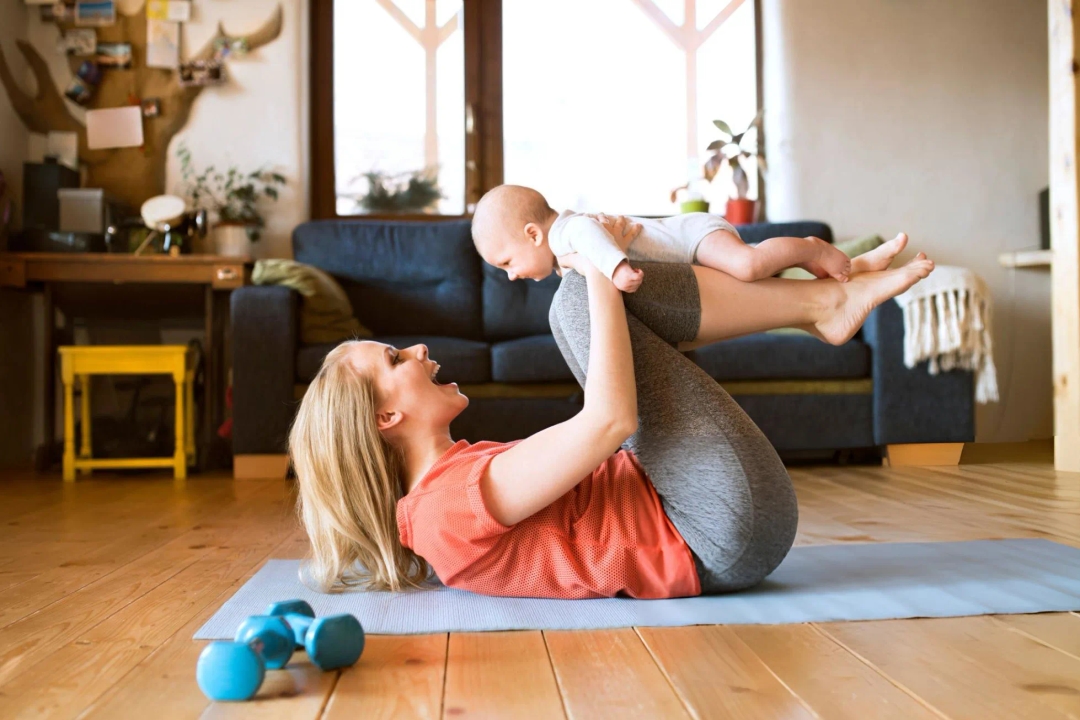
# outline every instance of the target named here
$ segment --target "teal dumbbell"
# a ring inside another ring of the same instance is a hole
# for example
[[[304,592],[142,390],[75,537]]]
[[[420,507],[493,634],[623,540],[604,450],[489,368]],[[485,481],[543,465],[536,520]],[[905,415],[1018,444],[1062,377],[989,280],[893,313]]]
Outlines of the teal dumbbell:
[[[313,664],[325,671],[353,665],[361,656],[365,643],[365,635],[361,624],[354,616],[347,614],[317,618],[311,606],[302,599],[274,603],[267,608],[266,616],[282,617],[292,629],[295,647],[306,651]]]
[[[292,629],[284,618],[276,616],[254,616],[249,618],[240,626],[233,642],[218,641],[209,644],[203,651],[198,659],[196,676],[199,687],[209,699],[216,701],[237,701],[248,700],[256,694],[263,681],[266,669],[277,669],[285,666],[294,652],[295,643]]]

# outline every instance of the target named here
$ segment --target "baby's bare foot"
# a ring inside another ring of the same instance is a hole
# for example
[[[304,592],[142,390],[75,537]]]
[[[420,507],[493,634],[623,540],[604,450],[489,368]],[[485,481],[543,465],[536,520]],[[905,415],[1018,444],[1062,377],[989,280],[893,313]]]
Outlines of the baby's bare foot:
[[[827,279],[831,277],[828,271],[824,269],[821,265],[816,262],[805,262],[795,266],[810,273],[817,279]]]
[[[884,243],[877,248],[852,259],[851,264],[851,274],[873,271],[880,271],[888,269],[893,259],[907,246],[908,236],[904,233],[900,233],[894,238]]]
[[[882,303],[902,293],[932,272],[935,264],[920,252],[916,258],[903,266],[892,270],[866,272],[852,275],[848,283],[838,286],[839,293],[835,305],[825,312],[825,317],[815,324],[821,338],[834,345],[840,345],[850,340],[863,324],[872,310]]]
[[[817,256],[814,261],[819,266],[827,272],[829,276],[841,282],[847,282],[851,269],[851,261],[847,255],[833,245],[819,238],[810,237],[806,239],[814,244]]]

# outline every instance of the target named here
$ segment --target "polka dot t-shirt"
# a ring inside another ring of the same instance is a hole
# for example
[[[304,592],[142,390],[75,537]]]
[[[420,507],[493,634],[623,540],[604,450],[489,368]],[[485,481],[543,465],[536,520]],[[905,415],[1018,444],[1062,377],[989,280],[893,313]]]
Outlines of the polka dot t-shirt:
[[[605,597],[662,598],[700,595],[700,586],[690,549],[666,515],[652,484],[632,453],[620,451],[549,506],[511,527],[502,525],[488,512],[478,484],[492,459],[515,444],[460,441],[447,451],[396,507],[401,542],[426,560],[445,585],[486,595],[572,599]]]

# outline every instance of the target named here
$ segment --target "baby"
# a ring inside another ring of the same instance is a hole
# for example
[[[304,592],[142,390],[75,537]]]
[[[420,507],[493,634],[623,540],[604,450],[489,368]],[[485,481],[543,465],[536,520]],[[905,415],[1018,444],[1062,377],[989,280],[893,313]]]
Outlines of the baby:
[[[831,277],[845,283],[851,270],[851,261],[841,250],[818,238],[775,237],[753,246],[744,243],[733,226],[720,216],[703,213],[689,213],[660,219],[630,218],[642,228],[626,247],[620,246],[598,218],[569,211],[555,212],[539,192],[523,186],[501,185],[484,194],[476,208],[471,230],[477,250],[485,261],[506,271],[510,279],[529,278],[540,281],[558,269],[557,257],[576,252],[584,256],[624,292],[636,292],[643,279],[644,271],[631,267],[630,261],[691,263],[713,268],[748,282],[770,277],[789,267],[800,267],[820,278]]]

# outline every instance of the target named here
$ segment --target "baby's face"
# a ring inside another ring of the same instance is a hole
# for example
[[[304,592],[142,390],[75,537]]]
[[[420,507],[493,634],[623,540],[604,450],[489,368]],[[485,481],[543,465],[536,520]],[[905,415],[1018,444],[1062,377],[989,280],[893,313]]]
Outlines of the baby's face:
[[[545,240],[537,244],[524,237],[519,238],[503,236],[486,242],[482,253],[483,259],[490,264],[507,272],[508,277],[511,281],[519,279],[529,279],[540,281],[548,277],[554,271],[555,259]]]

